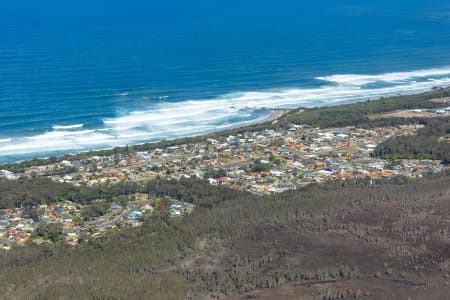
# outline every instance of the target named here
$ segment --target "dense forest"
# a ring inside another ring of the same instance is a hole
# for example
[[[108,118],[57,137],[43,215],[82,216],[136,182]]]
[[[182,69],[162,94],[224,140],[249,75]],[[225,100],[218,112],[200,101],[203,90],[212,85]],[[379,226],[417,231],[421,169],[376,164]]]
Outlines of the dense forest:
[[[142,227],[122,230],[103,238],[87,241],[75,248],[60,245],[22,247],[0,255],[0,299],[211,299],[218,298],[241,299],[261,298],[266,299],[396,299],[444,299],[450,291],[448,284],[450,273],[449,217],[450,213],[450,174],[445,174],[411,181],[404,178],[388,181],[337,181],[267,197],[260,197],[222,187],[213,187],[202,181],[187,179],[179,181],[154,181],[145,186],[151,194],[168,195],[198,204],[191,214],[179,219],[166,218],[163,212],[148,219]],[[32,184],[22,187],[33,189]]]
[[[67,200],[82,204],[86,204],[95,200],[100,199],[111,201],[114,197],[122,195],[129,195],[134,193],[146,191],[146,187],[135,183],[125,182],[111,186],[77,187],[70,184],[55,182],[46,178],[22,178],[18,180],[9,180],[0,178],[0,209],[7,208],[30,208],[36,205],[54,203],[61,199]]]
[[[29,208],[41,204],[49,204],[57,202],[61,200],[67,200],[81,204],[88,204],[97,200],[104,200],[108,202],[115,200],[117,197],[130,195],[138,193],[148,193],[156,197],[167,196],[174,199],[198,205],[210,205],[210,202],[219,201],[224,197],[220,196],[229,190],[223,187],[218,188],[220,192],[218,195],[209,185],[205,185],[204,181],[196,179],[184,180],[180,181],[174,180],[169,181],[157,179],[145,183],[123,182],[113,185],[99,185],[91,187],[81,186],[76,186],[64,183],[60,183],[44,178],[22,178],[14,181],[4,179],[0,179],[0,209],[9,208]]]
[[[325,128],[329,127],[350,126],[368,127],[377,126],[385,126],[407,124],[415,121],[420,123],[424,120],[418,119],[409,119],[395,118],[376,120],[370,120],[368,115],[379,113],[387,112],[398,109],[406,109],[437,108],[447,106],[443,103],[430,101],[429,100],[450,97],[450,88],[445,89],[437,89],[432,91],[419,94],[391,97],[375,100],[350,104],[317,108],[301,109],[292,110],[275,122],[269,122],[222,131],[193,137],[189,137],[131,146],[119,147],[109,150],[92,151],[88,152],[70,155],[56,156],[48,158],[38,158],[18,163],[5,164],[0,165],[0,169],[6,169],[14,172],[21,171],[26,167],[49,164],[63,161],[64,160],[74,160],[87,158],[96,155],[112,155],[116,153],[126,154],[138,151],[146,151],[158,148],[203,141],[208,138],[216,138],[251,131],[275,128],[282,126],[288,126],[293,123],[300,124],[308,124],[313,126]]]
[[[287,115],[283,121],[300,124],[307,124],[321,128],[332,127],[353,126],[366,127],[392,125],[396,125],[410,123],[412,119],[395,118],[379,120],[370,120],[369,116],[373,114],[383,113],[401,109],[414,109],[437,108],[445,106],[445,103],[433,102],[429,100],[448,97],[450,96],[450,89],[443,89],[441,90],[433,91],[420,94],[384,98],[377,100],[351,104],[309,109],[304,111],[300,110],[296,110]]]
[[[418,131],[417,135],[409,136],[399,136],[391,138],[378,146],[375,150],[374,155],[377,156],[389,159],[400,159],[404,158],[411,159],[430,159],[441,160],[445,163],[450,163],[450,143],[447,141],[450,136],[450,118],[437,118],[422,121],[425,127]]]
[[[168,211],[162,209],[146,219],[142,227],[125,228],[97,239],[81,240],[78,246],[70,247],[55,240],[53,245],[33,245],[15,248],[8,252],[0,252],[0,299],[249,299],[254,298],[271,299],[443,299],[449,294],[450,266],[450,174],[441,174],[415,180],[399,177],[388,181],[380,180],[336,181],[263,197],[221,186],[212,186],[203,180],[187,179],[169,181],[160,179],[139,183],[124,182],[110,186],[78,187],[41,178],[23,178],[13,181],[0,179],[0,208],[22,207],[28,209],[38,204],[67,200],[88,205],[83,214],[88,218],[102,213],[104,203],[116,201],[118,197],[142,193],[157,197],[167,196],[196,205],[193,212],[178,219],[170,218]],[[443,104],[428,100],[448,96],[450,90],[444,89],[417,95],[396,97],[341,106],[291,111],[278,121],[202,136],[95,152],[99,155],[131,152],[202,140],[206,138],[298,123],[324,127],[356,125],[364,127],[394,125],[416,122],[426,125],[415,136],[395,137],[380,145],[374,155],[390,158],[432,158],[449,162],[449,143],[440,137],[450,134],[448,118],[424,119],[392,119],[370,120],[368,115],[400,109],[439,107]],[[1,166],[10,170],[20,170],[27,166],[90,156],[92,153],[37,160]],[[40,228],[37,234],[50,235],[59,228]],[[220,171],[210,170],[212,177],[221,176]],[[263,168],[257,164],[253,168]]]

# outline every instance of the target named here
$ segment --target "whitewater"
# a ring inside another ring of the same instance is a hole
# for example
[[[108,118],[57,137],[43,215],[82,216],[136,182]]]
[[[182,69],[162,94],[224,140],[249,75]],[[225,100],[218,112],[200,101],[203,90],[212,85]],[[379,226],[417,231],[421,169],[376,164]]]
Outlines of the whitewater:
[[[270,109],[307,107],[316,107],[363,101],[387,96],[418,93],[437,87],[450,87],[450,67],[432,69],[371,75],[359,74],[338,74],[316,77],[315,80],[321,83],[319,88],[297,88],[293,87],[255,91],[234,92],[203,100],[194,99],[175,102],[171,102],[164,96],[148,105],[144,109],[123,113],[118,112],[116,117],[102,119],[101,127],[87,128],[83,123],[71,124],[56,124],[42,133],[28,136],[8,137],[0,139],[0,162],[59,154],[74,153],[163,140],[196,135],[265,121],[273,113]],[[121,92],[121,97],[133,97],[133,92]]]

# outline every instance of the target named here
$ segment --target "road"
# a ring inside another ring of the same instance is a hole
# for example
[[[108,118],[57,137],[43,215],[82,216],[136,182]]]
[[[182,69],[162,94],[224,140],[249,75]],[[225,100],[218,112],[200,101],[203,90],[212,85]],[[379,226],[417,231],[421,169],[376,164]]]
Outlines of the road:
[[[128,201],[128,205],[127,209],[125,209],[118,215],[112,219],[111,220],[107,220],[100,224],[98,225],[102,226],[106,226],[108,225],[110,226],[114,226],[116,223],[121,221],[121,218],[123,218],[127,216],[131,211],[135,209],[135,203],[130,201],[129,203]]]
[[[300,178],[300,176],[295,176],[291,181],[291,183],[296,187],[294,188],[298,189],[302,188],[302,184],[301,186],[298,182]]]
[[[7,239],[1,238],[0,237],[0,242],[6,244],[10,246],[14,243],[13,242]]]

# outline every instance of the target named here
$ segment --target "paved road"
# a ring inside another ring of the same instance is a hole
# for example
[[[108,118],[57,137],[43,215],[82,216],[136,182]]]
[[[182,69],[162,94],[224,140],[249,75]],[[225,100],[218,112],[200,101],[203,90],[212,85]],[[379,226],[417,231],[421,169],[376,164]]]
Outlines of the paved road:
[[[294,177],[291,181],[291,182],[295,187],[297,189],[303,188],[301,187],[303,186],[299,184],[298,181],[300,178],[301,177],[298,176]]]
[[[1,238],[0,237],[0,242],[4,243],[10,246],[14,243],[13,242],[7,239]]]
[[[295,176],[291,181],[292,184],[298,189],[304,187],[304,186],[299,184],[298,182],[302,177],[305,173],[302,173],[302,174]]]
[[[135,209],[135,203],[130,201],[129,203],[128,201],[128,205],[127,209],[125,209],[118,215],[111,220],[108,220],[98,225],[104,226],[108,225],[112,226],[115,225],[116,222],[120,221],[120,219],[126,217],[131,211]]]

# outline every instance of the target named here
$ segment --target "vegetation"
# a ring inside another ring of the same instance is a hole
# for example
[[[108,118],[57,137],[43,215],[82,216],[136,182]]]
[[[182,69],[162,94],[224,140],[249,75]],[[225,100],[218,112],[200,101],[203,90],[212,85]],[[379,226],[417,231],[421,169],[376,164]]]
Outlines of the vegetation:
[[[62,233],[63,233],[63,229],[61,224],[43,224],[45,225],[40,225],[36,230],[36,236],[41,237],[44,239],[48,239],[52,241],[52,242],[56,242],[61,240],[63,236]]]
[[[297,110],[292,112],[285,117],[282,121],[287,123],[308,124],[317,127],[334,127],[351,126],[368,127],[380,125],[396,125],[400,124],[411,123],[411,119],[404,119],[400,118],[379,120],[370,120],[368,117],[373,114],[394,111],[392,110],[407,109],[438,108],[446,105],[442,103],[429,101],[432,99],[441,98],[450,96],[450,89],[444,89],[425,93],[403,96],[399,96],[387,98],[383,98],[378,100],[352,104],[302,110]]]
[[[86,206],[82,212],[82,215],[85,220],[90,220],[93,218],[103,216],[106,212],[110,206],[106,203],[102,202],[96,202]]]
[[[424,121],[425,127],[418,131],[417,135],[411,136],[402,136],[394,137],[379,145],[375,150],[374,155],[388,159],[430,159],[441,160],[445,163],[450,163],[450,144],[447,139],[450,132],[450,118],[438,118]]]
[[[252,165],[251,171],[254,172],[265,172],[270,171],[271,167],[270,164],[261,162],[262,161],[255,161]]]
[[[373,126],[394,125],[410,123],[412,119],[396,119],[369,120],[368,116],[372,114],[386,112],[398,109],[435,108],[446,106],[443,103],[428,101],[432,99],[441,98],[450,96],[450,88],[445,89],[439,89],[419,94],[393,97],[376,100],[343,105],[318,108],[292,110],[276,122],[269,122],[212,133],[193,137],[189,137],[131,146],[119,147],[109,150],[91,151],[77,154],[58,156],[43,159],[39,158],[34,159],[17,163],[6,164],[0,165],[0,168],[12,171],[20,171],[27,167],[50,164],[68,160],[86,159],[95,155],[101,156],[112,155],[117,156],[122,153],[126,153],[151,150],[158,148],[202,141],[209,138],[216,138],[220,136],[233,135],[248,131],[254,131],[281,126],[285,126],[291,123],[302,124],[307,124],[324,128],[328,127],[349,126],[355,125],[368,127]]]
[[[43,204],[49,204],[57,202],[61,200],[67,200],[82,204],[86,204],[98,199],[102,199],[110,201],[115,197],[121,195],[128,195],[143,191],[147,188],[134,183],[125,182],[109,187],[105,186],[85,187],[77,187],[70,184],[62,183],[58,183],[46,178],[22,178],[18,180],[12,180],[0,179],[0,209],[7,208],[30,208],[36,205]]]
[[[157,179],[143,183],[122,183],[110,186],[78,187],[41,178],[20,179],[15,181],[0,179],[0,208],[23,207],[30,216],[36,215],[34,205],[66,200],[86,204],[82,217],[88,219],[103,215],[110,202],[138,193],[156,197],[155,213],[139,228],[126,228],[97,239],[80,239],[80,245],[74,248],[61,243],[61,227],[52,224],[39,226],[34,234],[53,241],[54,245],[31,245],[0,253],[0,299],[199,299],[225,298],[240,299],[262,297],[273,299],[287,294],[298,299],[332,299],[353,298],[384,299],[388,294],[394,299],[413,297],[443,300],[449,293],[450,251],[448,240],[448,228],[450,212],[450,173],[415,180],[400,177],[389,181],[338,181],[309,186],[303,189],[262,197],[220,186],[211,186],[207,182],[191,178],[171,181]],[[270,123],[203,136],[96,152],[99,155],[114,154],[118,160],[121,152],[138,151],[196,141],[221,134],[235,134],[242,131],[288,125],[292,122],[323,127],[355,125],[364,126],[410,123],[411,119],[368,120],[367,115],[391,110],[441,106],[429,99],[448,96],[448,89],[417,95],[398,97],[341,106],[292,111],[275,123]],[[384,157],[399,157],[436,158],[449,162],[448,145],[439,139],[449,133],[449,119],[417,120],[426,125],[416,136],[396,137],[378,147],[375,154]],[[170,218],[168,201],[164,196],[195,204],[194,212],[179,219]],[[1,166],[11,170],[18,170],[30,165],[47,164],[65,159],[86,158],[94,153],[88,153]],[[252,171],[268,171],[268,165],[256,160],[250,165]],[[220,179],[224,170],[211,170],[209,176]]]
[[[205,178],[215,178],[215,179],[226,176],[226,170],[225,170],[221,168],[217,169],[211,168],[210,169],[209,168],[205,174]]]
[[[445,278],[450,272],[448,264],[450,257],[446,225],[449,221],[450,174],[418,180],[333,182],[268,197],[259,197],[221,187],[213,187],[202,181],[187,179],[179,181],[155,181],[148,184],[149,191],[156,194],[174,196],[197,204],[197,208],[191,214],[179,219],[166,218],[162,215],[151,218],[142,227],[122,230],[108,237],[85,242],[75,249],[64,246],[33,246],[14,249],[8,253],[0,253],[0,299],[197,299],[203,296],[213,298],[218,297],[251,298],[254,293],[274,299],[279,288],[292,289],[296,299],[308,298],[325,299],[355,298],[365,295],[369,298],[380,299],[388,293],[394,298],[412,297],[444,299],[449,291]],[[404,285],[421,286],[420,289],[406,289]],[[431,285],[423,285],[425,280]]]

